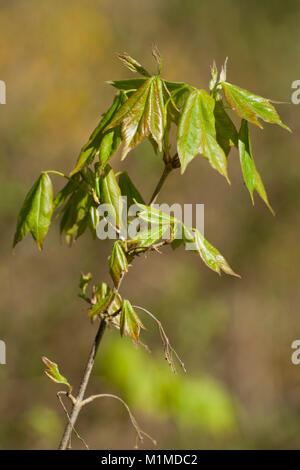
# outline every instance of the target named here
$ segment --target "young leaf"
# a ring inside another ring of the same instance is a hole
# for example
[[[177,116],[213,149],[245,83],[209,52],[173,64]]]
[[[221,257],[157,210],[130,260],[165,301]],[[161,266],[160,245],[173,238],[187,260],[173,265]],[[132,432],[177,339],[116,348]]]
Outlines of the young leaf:
[[[121,279],[123,274],[128,272],[128,263],[127,258],[120,241],[116,241],[113,246],[113,248],[110,257],[109,270],[110,268],[110,274],[116,288],[118,288]]]
[[[42,250],[43,246],[43,242],[50,225],[53,209],[53,188],[51,180],[49,176],[46,172],[43,172],[30,190],[25,199],[19,214],[17,224],[16,231],[14,236],[13,247],[26,236],[29,231],[31,233],[39,249]]]
[[[127,54],[119,54],[118,57],[131,71],[141,73],[139,74],[143,75],[147,77],[150,77],[150,75],[142,65],[134,59]]]
[[[99,221],[99,216],[97,210],[98,209],[94,206],[91,206],[89,210],[89,226],[91,231],[94,236],[96,229],[96,228]]]
[[[157,143],[160,151],[162,150],[162,143],[164,127],[164,106],[162,88],[162,83],[160,78],[154,76],[147,79],[141,87],[135,92],[131,96],[117,112],[110,123],[105,130],[106,131],[122,123],[122,136],[124,141],[124,145],[122,153],[122,160],[126,157],[127,153],[145,138],[151,135]]]
[[[141,321],[134,309],[129,301],[125,299],[123,302],[122,308],[120,316],[120,333],[122,337],[124,334],[129,336],[137,343],[139,339],[140,328],[145,328]]]
[[[80,154],[77,160],[76,166],[70,174],[72,176],[94,160],[95,155],[99,150],[99,159],[103,167],[118,148],[121,141],[120,129],[116,128],[106,131],[105,128],[112,120],[114,116],[127,99],[123,92],[120,92],[114,99],[113,103],[109,110],[103,115],[103,117],[91,135],[88,141],[81,150]]]
[[[53,210],[55,210],[59,208],[65,201],[72,192],[78,187],[79,183],[80,176],[77,174],[73,176],[56,196],[53,202]]]
[[[249,191],[253,205],[254,205],[254,201],[253,194],[254,190],[256,190],[274,216],[274,211],[270,205],[268,199],[263,183],[259,174],[256,169],[253,157],[249,132],[247,120],[242,119],[240,131],[238,137],[238,144],[240,159],[241,166],[244,180]]]
[[[121,191],[116,179],[113,169],[108,165],[106,165],[103,176],[101,180],[101,203],[110,204],[110,220],[113,225],[118,228],[121,226],[122,218],[122,204]]]
[[[62,218],[60,224],[60,231],[65,233],[68,244],[71,245],[72,241],[74,237],[78,238],[84,231],[88,225],[89,210],[92,202],[92,198],[88,191],[88,187],[86,183],[82,182],[80,186],[73,192],[63,209],[63,213]]]
[[[60,374],[58,367],[58,365],[47,358],[47,357],[43,356],[42,359],[43,363],[49,368],[46,370],[44,370],[45,375],[47,375],[53,382],[62,384],[66,385],[69,389],[70,392],[72,388],[71,386],[65,377]]]
[[[221,270],[228,274],[238,277],[241,277],[233,271],[223,256],[219,252],[219,251],[208,242],[198,230],[193,229],[194,238],[197,249],[202,259],[207,266],[211,269],[221,275]]]
[[[177,143],[178,153],[181,164],[181,172],[184,172],[188,164],[197,154],[201,154],[208,159],[212,167],[224,175],[229,182],[227,174],[227,161],[225,153],[219,145],[216,139],[215,121],[214,112],[215,102],[213,98],[207,94],[206,90],[193,90],[187,99],[179,122],[178,128]]]
[[[132,242],[138,242],[139,246],[142,247],[148,247],[153,245],[159,241],[167,230],[168,226],[164,225],[159,225],[157,228],[157,226],[149,230],[146,230],[139,233],[129,241]]]
[[[84,274],[82,273],[80,278],[79,287],[82,292],[83,297],[84,296],[86,295],[86,291],[89,283],[91,281],[92,277],[91,273]]]
[[[235,145],[237,148],[238,142],[238,133],[233,122],[226,112],[223,105],[222,101],[217,100],[215,104],[214,112],[216,133],[216,138],[218,143],[223,150],[226,156],[228,156],[231,146]]]
[[[143,205],[144,204],[137,203],[137,204],[141,210],[138,214],[139,217],[143,220],[151,224],[156,225],[163,225],[168,226],[174,223],[175,219],[169,215],[151,206]]]
[[[104,312],[105,312],[108,307],[109,306],[113,296],[113,294],[114,293],[110,292],[105,297],[98,302],[92,306],[88,313],[88,317],[96,317],[94,316],[99,315]]]
[[[119,185],[121,192],[122,196],[126,196],[127,197],[127,201],[128,207],[129,207],[135,203],[135,201],[142,204],[145,204],[143,199],[141,195],[126,172],[121,172],[119,176]]]
[[[262,128],[261,124],[257,119],[260,118],[266,122],[277,124],[290,131],[290,129],[281,121],[275,108],[268,99],[253,94],[244,89],[238,87],[227,82],[222,82],[221,84],[226,100],[230,106],[236,113],[237,115]]]
[[[120,90],[129,91],[135,91],[139,88],[145,83],[146,79],[147,78],[136,78],[132,79],[128,79],[113,81],[107,81],[106,83]]]

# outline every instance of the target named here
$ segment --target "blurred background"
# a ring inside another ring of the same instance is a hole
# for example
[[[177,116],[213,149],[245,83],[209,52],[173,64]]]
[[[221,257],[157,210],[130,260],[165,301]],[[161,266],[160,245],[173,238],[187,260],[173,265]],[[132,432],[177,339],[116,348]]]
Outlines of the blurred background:
[[[129,0],[123,1],[109,0],[2,0],[0,10],[0,78],[7,84],[7,104],[0,107],[0,186],[1,190],[0,337],[7,345],[7,365],[0,365],[0,449],[57,448],[66,420],[55,394],[59,388],[44,376],[41,356],[45,355],[59,364],[61,371],[77,389],[96,329],[86,318],[86,306],[77,296],[80,272],[92,271],[94,280],[108,280],[107,269],[111,242],[94,241],[88,233],[70,248],[60,239],[57,221],[52,224],[43,252],[39,253],[30,235],[12,251],[11,246],[18,212],[27,191],[42,170],[54,169],[67,173],[71,170],[80,150],[114,96],[114,91],[105,81],[133,76],[116,58],[115,52],[127,52],[151,70],[155,67],[151,54],[151,43],[157,43],[164,60],[164,77],[207,89],[213,59],[220,66],[228,55],[228,81],[273,100],[290,102],[292,81],[299,79],[300,7],[298,0],[284,0],[241,2],[237,0]],[[254,156],[276,215],[272,215],[257,196],[254,209],[241,175],[237,151],[232,149],[229,160],[231,186],[201,158],[196,158],[181,178],[178,171],[171,175],[160,196],[160,202],[205,203],[205,234],[242,276],[241,280],[217,275],[204,266],[198,256],[187,253],[182,249],[137,259],[122,287],[122,294],[134,303],[149,309],[162,321],[173,345],[184,360],[188,372],[174,375],[165,360],[157,327],[142,316],[148,330],[141,335],[153,353],[148,353],[141,347],[135,348],[129,339],[120,339],[116,329],[106,333],[97,358],[95,372],[89,386],[89,393],[112,392],[127,400],[142,428],[158,440],[158,448],[185,449],[209,449],[300,448],[300,368],[291,363],[291,343],[300,337],[299,312],[299,225],[300,221],[299,148],[300,105],[277,105],[283,121],[294,130],[292,135],[277,126],[265,125],[263,131],[251,125]],[[102,400],[89,405],[80,416],[77,429],[93,449],[126,449],[135,446],[135,433],[121,404],[112,400]],[[118,153],[112,160],[113,167],[130,171],[136,185],[147,200],[164,166],[146,141],[137,147],[122,164]],[[59,177],[52,176],[57,190],[62,183]],[[82,443],[74,437],[73,448],[82,448]],[[144,448],[152,448],[151,442],[145,441]]]

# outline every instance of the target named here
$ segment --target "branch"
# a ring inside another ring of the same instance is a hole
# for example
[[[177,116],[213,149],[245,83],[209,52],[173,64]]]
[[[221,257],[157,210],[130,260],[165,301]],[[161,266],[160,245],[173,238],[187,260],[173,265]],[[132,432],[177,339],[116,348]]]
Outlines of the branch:
[[[96,394],[98,395],[93,395],[86,399],[81,403],[81,407],[85,406],[93,401],[98,398],[113,398],[119,401],[123,404],[126,409],[128,413],[133,426],[134,427],[137,434],[138,439],[142,442],[143,442],[143,436],[144,436],[151,440],[154,445],[157,445],[157,442],[148,434],[141,429],[138,424],[135,418],[126,402],[116,395],[110,394]],[[137,444],[136,447],[137,449]]]
[[[90,354],[85,369],[80,386],[78,395],[76,399],[74,399],[72,409],[59,446],[59,450],[66,450],[69,444],[74,427],[81,409],[84,397],[95,361],[96,354],[104,332],[106,327],[106,321],[102,317]],[[163,173],[154,191],[151,199],[149,205],[153,203],[157,197],[166,179],[173,167],[172,162],[170,165],[166,163]],[[120,280],[118,288],[114,290],[118,293],[123,277]],[[111,304],[107,308],[108,311],[113,301],[112,298]],[[135,255],[134,252],[132,255],[133,259]]]

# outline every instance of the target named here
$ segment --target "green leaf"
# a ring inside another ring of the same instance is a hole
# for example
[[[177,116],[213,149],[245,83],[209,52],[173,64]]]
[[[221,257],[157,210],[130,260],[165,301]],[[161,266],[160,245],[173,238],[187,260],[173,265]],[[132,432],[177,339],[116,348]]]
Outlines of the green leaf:
[[[65,205],[63,209],[62,216],[60,224],[60,232],[65,233],[68,244],[71,245],[74,237],[77,238],[84,232],[88,225],[89,219],[89,212],[92,201],[92,198],[88,191],[88,185],[83,181],[78,188],[73,192]]]
[[[262,97],[251,93],[227,82],[222,82],[221,84],[226,100],[230,106],[236,113],[237,115],[262,128],[261,124],[257,119],[260,118],[266,122],[277,124],[290,131],[290,129],[281,121],[275,108],[268,99]]]
[[[232,145],[238,146],[238,133],[233,122],[226,112],[223,105],[222,101],[218,100],[215,104],[214,112],[216,133],[216,138],[218,143],[223,150],[226,156],[229,154],[230,149]]]
[[[99,286],[98,285],[96,290],[97,294],[97,298],[98,302],[108,296],[109,293],[111,293],[111,289],[110,288],[106,282],[101,282],[101,283]]]
[[[95,206],[91,205],[90,210],[89,208],[88,223],[92,236],[95,238],[96,238],[96,230],[98,223],[100,219],[99,215]]]
[[[197,229],[193,229],[194,238],[197,249],[202,259],[207,266],[211,269],[221,275],[221,270],[228,274],[238,277],[241,277],[233,271],[224,257],[220,254],[218,250],[209,243]]]
[[[121,279],[124,274],[128,272],[128,263],[126,255],[120,241],[116,241],[113,246],[113,248],[110,257],[109,270],[110,268],[110,274],[116,288],[118,288]]]
[[[108,165],[106,165],[103,176],[101,180],[101,203],[110,204],[110,221],[115,227],[119,228],[122,223],[122,212],[123,202],[121,196],[121,191],[116,179],[113,169]]]
[[[174,223],[175,219],[169,215],[151,206],[144,205],[139,203],[137,203],[138,207],[141,209],[138,213],[138,217],[152,225],[166,225],[170,226]]]
[[[216,139],[215,121],[214,112],[215,102],[213,98],[207,94],[206,90],[193,90],[186,101],[178,126],[177,145],[179,158],[181,163],[181,172],[184,172],[188,164],[197,154],[201,154],[209,160],[211,166],[224,176],[229,183],[227,172],[227,161],[226,156]]]
[[[143,85],[135,92],[131,96],[117,112],[110,123],[106,128],[106,131],[122,123],[121,131],[124,142],[122,154],[122,160],[126,157],[127,153],[137,145],[145,138],[151,135],[157,143],[160,151],[162,150],[162,143],[164,127],[164,106],[162,88],[162,83],[160,78],[153,76],[145,81]]]
[[[254,201],[253,194],[254,190],[256,190],[274,216],[274,211],[270,205],[268,199],[265,189],[260,176],[256,169],[253,157],[249,132],[247,120],[242,119],[240,131],[238,137],[238,144],[240,159],[241,166],[244,180],[249,191],[253,205],[254,205]]]
[[[106,83],[120,90],[129,91],[135,91],[139,88],[145,83],[146,79],[147,78],[137,78],[133,79],[128,79],[112,81],[107,81]]]
[[[106,311],[111,302],[112,298],[114,294],[111,292],[109,292],[105,297],[98,302],[92,306],[88,313],[88,317],[96,317],[94,316],[99,315],[102,313]]]
[[[56,196],[53,202],[53,210],[55,210],[59,208],[65,201],[72,192],[78,187],[80,178],[78,174],[77,174],[73,176]]]
[[[80,154],[77,160],[76,166],[70,174],[72,176],[94,160],[95,155],[99,150],[99,159],[103,167],[105,164],[118,148],[121,141],[120,129],[116,128],[109,131],[105,130],[105,129],[112,120],[119,108],[123,105],[126,100],[124,93],[120,92],[114,99],[113,104],[105,114],[91,135],[88,141],[81,150]]]
[[[144,67],[138,62],[127,54],[119,54],[118,57],[131,71],[141,73],[139,74],[143,75],[147,77],[150,77],[150,75]]]
[[[168,226],[164,225],[160,225],[157,227],[155,227],[149,230],[147,230],[140,232],[134,237],[129,241],[132,242],[138,242],[139,246],[142,247],[146,247],[151,246],[158,242],[162,237],[168,228]]]
[[[58,367],[58,365],[47,358],[47,357],[43,356],[42,359],[43,363],[49,368],[43,372],[54,382],[66,385],[69,389],[70,392],[72,388],[71,386],[65,377],[60,374]]]
[[[119,185],[121,192],[122,196],[126,196],[127,197],[127,201],[128,207],[129,207],[135,203],[136,200],[139,203],[145,204],[143,199],[141,195],[136,187],[130,178],[127,172],[121,172],[119,176]]]
[[[13,247],[25,237],[30,231],[40,251],[43,247],[43,242],[50,225],[53,209],[53,188],[51,180],[49,176],[46,172],[43,172],[30,190],[25,199],[19,214],[17,224],[16,231],[14,236]]]
[[[90,281],[91,281],[92,277],[91,273],[84,274],[82,273],[80,278],[79,287],[82,292],[82,295],[85,296],[86,294],[86,290]]]
[[[125,299],[123,302],[122,308],[120,316],[120,332],[121,336],[126,335],[130,336],[136,343],[139,341],[140,328],[145,328],[141,321],[134,309],[130,301]]]
[[[167,88],[171,94],[174,94],[183,89],[190,90],[190,89],[189,85],[183,82],[176,82],[172,81],[164,80],[164,82]]]

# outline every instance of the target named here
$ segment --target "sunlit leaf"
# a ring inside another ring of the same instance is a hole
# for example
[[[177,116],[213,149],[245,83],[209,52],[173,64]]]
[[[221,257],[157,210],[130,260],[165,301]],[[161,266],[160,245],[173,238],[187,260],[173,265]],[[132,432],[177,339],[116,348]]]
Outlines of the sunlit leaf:
[[[94,236],[99,220],[99,215],[95,206],[91,206],[89,210],[89,225],[92,233]]]
[[[112,81],[107,81],[106,83],[120,90],[129,91],[135,91],[139,88],[145,83],[146,79],[147,78],[136,78],[132,79],[128,79]]]
[[[140,232],[134,237],[129,241],[132,242],[137,242],[140,247],[146,247],[151,246],[158,242],[161,239],[168,228],[168,226],[164,225],[160,225],[148,230],[147,230]]]
[[[178,153],[181,164],[181,172],[183,173],[189,163],[197,154],[201,154],[208,159],[212,167],[225,176],[228,181],[227,170],[227,161],[226,156],[216,139],[215,121],[214,112],[215,102],[213,98],[207,94],[206,90],[193,90],[186,101],[182,113],[178,126],[177,143]]]
[[[161,79],[155,76],[147,79],[141,87],[134,93],[130,97],[118,111],[115,115],[110,123],[105,130],[109,130],[122,123],[122,136],[124,141],[124,145],[122,153],[122,160],[126,157],[127,153],[145,138],[151,135],[157,143],[160,151],[162,149],[162,143],[164,127],[164,105]]]
[[[128,272],[128,263],[126,255],[120,241],[116,241],[113,246],[113,248],[110,256],[110,260],[109,264],[110,274],[116,288],[118,288],[121,279],[123,274]]]
[[[18,217],[17,225],[13,243],[13,247],[19,242],[30,232],[35,240],[40,251],[43,247],[43,242],[50,225],[53,209],[53,188],[51,180],[49,176],[46,172],[43,172],[34,184],[26,196]]]
[[[169,225],[173,224],[175,219],[171,216],[151,206],[148,206],[140,203],[136,203],[140,209],[139,213],[138,211],[138,216],[143,220],[149,223],[149,224],[160,225]]]
[[[249,191],[253,205],[254,205],[253,193],[255,189],[273,214],[274,214],[273,210],[270,205],[268,199],[265,189],[260,176],[256,169],[253,157],[249,132],[247,120],[242,119],[241,126],[238,138],[238,145],[240,157],[241,166],[244,180]]]
[[[143,75],[147,77],[150,77],[150,75],[144,67],[137,61],[127,54],[119,54],[118,57],[131,71],[141,73],[139,74]]]
[[[94,317],[97,315],[99,315],[107,310],[108,306],[109,306],[112,299],[113,293],[111,292],[109,292],[105,297],[92,306],[88,313],[88,317]]]
[[[193,233],[196,246],[199,253],[202,259],[207,266],[211,269],[221,275],[221,270],[228,274],[238,277],[241,277],[233,271],[225,259],[216,248],[211,245],[197,229],[193,229]]]
[[[60,374],[58,367],[58,365],[47,358],[48,357],[43,356],[42,359],[43,363],[49,368],[43,372],[54,382],[66,385],[71,391],[71,386],[65,377]]]
[[[230,106],[236,113],[237,115],[262,128],[261,124],[257,119],[260,118],[266,122],[277,124],[288,130],[290,130],[280,119],[278,114],[275,108],[268,99],[253,94],[244,89],[238,87],[227,82],[223,82],[221,83],[226,100]]]
[[[99,152],[99,159],[102,165],[103,166],[116,151],[121,141],[120,129],[116,127],[108,131],[105,129],[112,120],[118,110],[126,100],[124,93],[120,92],[114,99],[113,104],[105,114],[91,135],[86,145],[82,148],[75,167],[69,176],[72,176],[84,167],[92,162],[97,152]]]
[[[89,283],[91,281],[92,277],[91,273],[86,273],[88,274],[81,274],[79,285],[79,287],[82,292],[82,293],[84,297],[86,295],[86,291]]]
[[[140,319],[131,304],[130,301],[125,299],[123,302],[120,317],[120,332],[121,336],[126,335],[130,336],[136,343],[139,340],[140,328],[144,328],[144,327]]]

